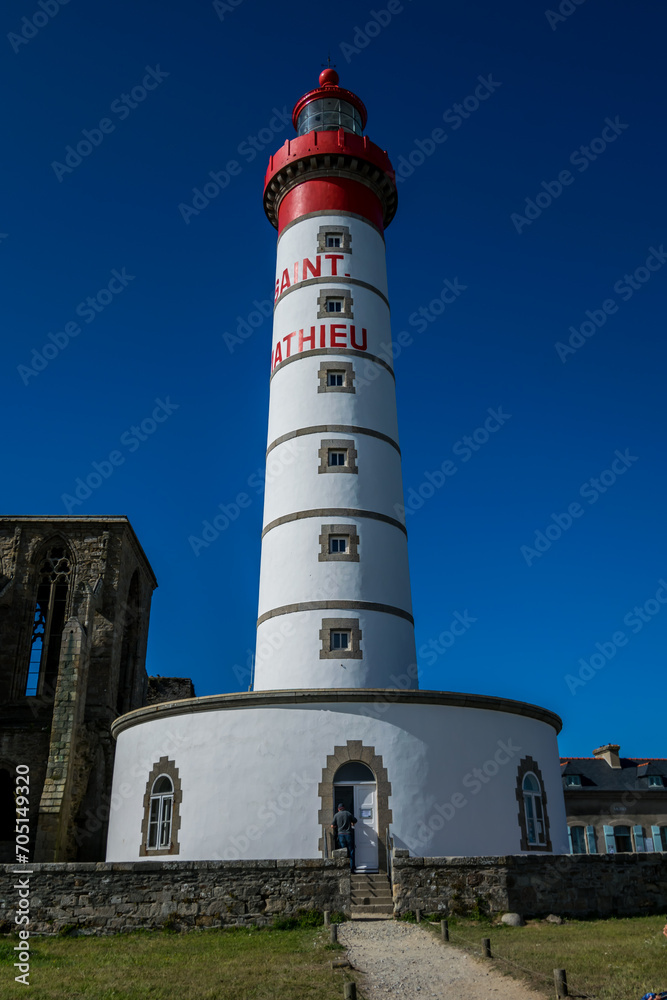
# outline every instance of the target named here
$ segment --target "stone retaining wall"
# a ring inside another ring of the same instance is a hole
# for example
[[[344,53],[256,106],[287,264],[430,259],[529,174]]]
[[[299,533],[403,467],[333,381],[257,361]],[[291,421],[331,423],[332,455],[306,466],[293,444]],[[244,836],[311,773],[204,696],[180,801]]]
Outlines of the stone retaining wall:
[[[552,856],[521,855],[502,857],[452,858],[409,858],[398,850],[395,854],[392,875],[395,915],[420,909],[425,913],[465,914],[478,909],[489,913],[517,912],[527,917],[545,916],[550,913],[572,917],[636,916],[667,911],[667,854],[572,855]]]
[[[26,865],[0,865],[0,933],[17,929],[14,920],[19,897],[18,880],[29,879],[29,930],[35,934],[53,934],[75,927],[82,933],[106,934],[132,930],[171,927],[176,930],[206,927],[266,925],[278,916],[293,916],[300,910],[328,910],[350,914],[350,874],[347,859],[328,860],[292,860],[193,862],[174,861],[135,863],[50,863]],[[27,871],[16,874],[18,867],[24,867]]]
[[[350,874],[346,858],[325,860],[181,862],[32,864],[17,874],[18,865],[0,865],[0,933],[16,929],[14,918],[19,899],[18,881],[28,879],[30,931],[36,934],[53,934],[76,927],[81,933],[106,934],[137,929],[182,929],[270,924],[276,916],[291,916],[302,910],[327,910],[350,914]],[[518,912],[528,918],[554,913],[565,917],[630,916],[667,912],[667,856],[660,854],[521,856],[477,858],[410,858],[397,851],[393,861],[392,880],[396,916],[418,909],[425,913],[467,914],[478,908],[489,913]]]

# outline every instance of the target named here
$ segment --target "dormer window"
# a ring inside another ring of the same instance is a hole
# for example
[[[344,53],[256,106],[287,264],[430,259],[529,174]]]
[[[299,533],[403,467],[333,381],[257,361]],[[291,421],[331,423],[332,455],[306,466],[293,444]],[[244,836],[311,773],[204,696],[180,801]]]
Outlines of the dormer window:
[[[581,776],[576,774],[565,775],[565,787],[581,787]]]
[[[664,787],[664,778],[660,775],[648,775],[648,787],[651,788]]]

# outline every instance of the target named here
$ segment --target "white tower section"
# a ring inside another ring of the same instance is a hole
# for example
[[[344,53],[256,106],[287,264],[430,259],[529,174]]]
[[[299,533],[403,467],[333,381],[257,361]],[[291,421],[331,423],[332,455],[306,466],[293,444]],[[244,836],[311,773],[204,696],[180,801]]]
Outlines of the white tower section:
[[[279,231],[277,255],[266,480],[254,690],[418,687],[402,488],[383,231],[395,212],[397,191],[387,155],[361,135],[366,115],[360,99],[339,87],[336,71],[324,70],[319,87],[299,100],[293,116],[300,137],[290,141],[271,159],[265,193],[266,213]]]

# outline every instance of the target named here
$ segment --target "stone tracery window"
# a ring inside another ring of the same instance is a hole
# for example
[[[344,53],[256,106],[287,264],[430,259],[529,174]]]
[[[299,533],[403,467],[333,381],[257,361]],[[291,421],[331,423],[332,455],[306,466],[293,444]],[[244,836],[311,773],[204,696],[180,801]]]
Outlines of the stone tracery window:
[[[72,571],[72,559],[64,543],[58,542],[49,547],[39,567],[35,608],[33,617],[29,663],[24,694],[35,697],[43,692],[54,693],[57,678],[63,628],[66,620],[69,590]]]

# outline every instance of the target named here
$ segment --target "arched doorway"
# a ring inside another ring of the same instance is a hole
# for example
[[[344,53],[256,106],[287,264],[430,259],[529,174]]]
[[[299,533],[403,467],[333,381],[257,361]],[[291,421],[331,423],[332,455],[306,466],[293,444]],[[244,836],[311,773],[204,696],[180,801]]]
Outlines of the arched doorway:
[[[349,761],[338,768],[334,776],[334,808],[341,804],[356,817],[357,823],[354,830],[355,846],[355,866],[357,871],[377,871],[379,858],[377,792],[376,777],[370,768],[361,761]]]

